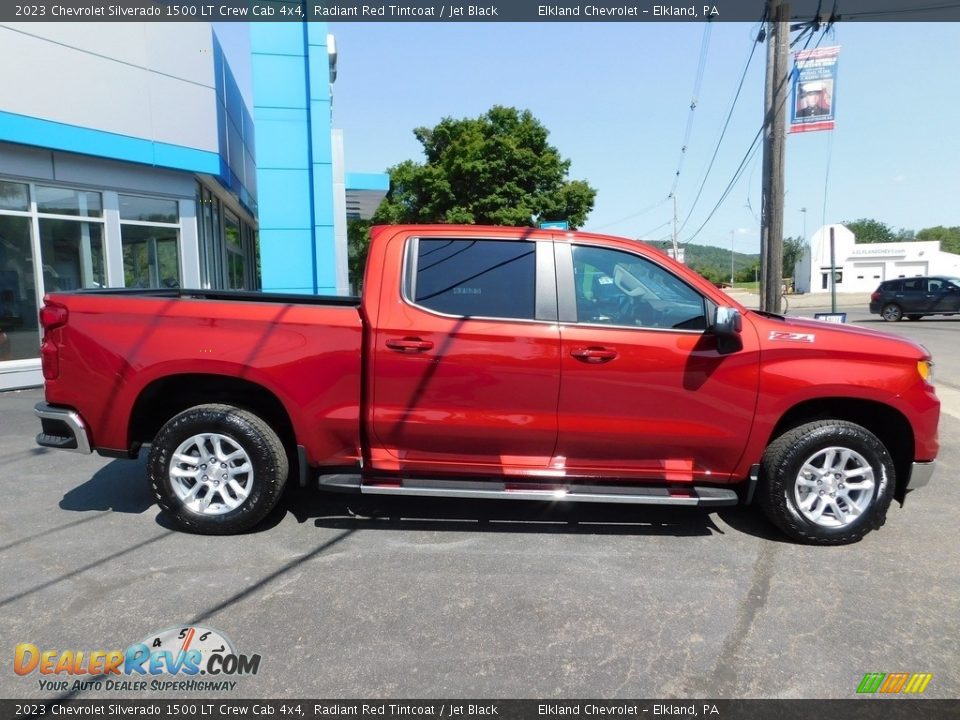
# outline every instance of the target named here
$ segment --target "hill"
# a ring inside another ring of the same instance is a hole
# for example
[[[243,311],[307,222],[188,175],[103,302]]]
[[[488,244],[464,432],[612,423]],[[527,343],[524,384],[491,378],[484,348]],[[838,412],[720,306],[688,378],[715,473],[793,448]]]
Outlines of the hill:
[[[730,251],[719,247],[694,244],[687,243],[681,246],[684,250],[684,263],[712,281],[729,281],[731,260]],[[754,269],[759,263],[760,258],[759,254],[747,254],[734,252],[734,269],[739,281],[754,279]],[[644,241],[664,251],[672,248],[672,243],[668,241]]]

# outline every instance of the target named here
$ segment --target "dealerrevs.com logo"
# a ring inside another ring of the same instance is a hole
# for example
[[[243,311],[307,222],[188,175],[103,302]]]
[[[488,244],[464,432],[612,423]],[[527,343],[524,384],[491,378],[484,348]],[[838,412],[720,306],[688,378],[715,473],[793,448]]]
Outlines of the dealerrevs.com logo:
[[[39,675],[38,681],[40,690],[56,692],[91,690],[125,692],[147,691],[233,691],[237,684],[235,677],[257,675],[262,657],[258,654],[245,655],[236,652],[230,640],[219,631],[199,626],[171,628],[155,633],[123,650],[68,650],[42,649],[31,643],[17,644],[14,654],[14,672],[21,676]]]

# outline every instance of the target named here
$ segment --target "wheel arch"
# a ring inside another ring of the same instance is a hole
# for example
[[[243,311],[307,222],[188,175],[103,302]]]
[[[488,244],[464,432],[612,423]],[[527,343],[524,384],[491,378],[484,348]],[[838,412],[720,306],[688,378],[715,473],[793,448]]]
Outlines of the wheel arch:
[[[820,398],[803,401],[793,406],[782,415],[767,440],[767,445],[791,429],[812,421],[832,419],[844,420],[858,424],[876,435],[889,451],[893,462],[896,475],[896,499],[903,501],[914,455],[914,433],[909,421],[899,410],[882,402],[857,398],[836,397],[832,398]]]
[[[212,403],[224,403],[248,410],[259,416],[271,426],[280,438],[292,460],[297,460],[297,436],[290,416],[283,404],[276,395],[264,386],[245,379],[215,374],[175,374],[156,379],[141,390],[133,404],[128,427],[129,442],[135,446],[150,442],[166,422],[179,413],[193,406]]]

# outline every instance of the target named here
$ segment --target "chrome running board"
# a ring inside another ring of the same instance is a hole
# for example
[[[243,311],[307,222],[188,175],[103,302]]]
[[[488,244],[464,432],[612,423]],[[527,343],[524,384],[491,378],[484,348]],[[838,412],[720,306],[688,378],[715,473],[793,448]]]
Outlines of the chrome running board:
[[[319,489],[343,492],[358,492],[364,495],[380,495],[485,499],[501,499],[549,502],[581,502],[684,506],[723,506],[736,505],[740,499],[733,489],[695,486],[681,489],[637,486],[607,486],[574,484],[541,488],[531,483],[507,483],[500,481],[459,481],[405,478],[401,480],[363,480],[360,475],[348,474],[322,475],[319,480]]]

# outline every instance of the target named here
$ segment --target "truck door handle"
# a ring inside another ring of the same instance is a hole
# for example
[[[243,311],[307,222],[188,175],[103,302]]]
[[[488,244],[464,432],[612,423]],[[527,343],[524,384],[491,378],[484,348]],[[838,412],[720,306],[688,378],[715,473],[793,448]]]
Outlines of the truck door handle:
[[[386,341],[387,348],[402,353],[415,353],[427,351],[433,348],[433,342],[414,337],[409,337],[401,339],[391,339]]]
[[[571,351],[571,356],[578,360],[588,363],[596,364],[608,362],[618,357],[617,351],[609,348],[592,346],[593,347],[577,348]]]

